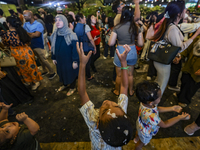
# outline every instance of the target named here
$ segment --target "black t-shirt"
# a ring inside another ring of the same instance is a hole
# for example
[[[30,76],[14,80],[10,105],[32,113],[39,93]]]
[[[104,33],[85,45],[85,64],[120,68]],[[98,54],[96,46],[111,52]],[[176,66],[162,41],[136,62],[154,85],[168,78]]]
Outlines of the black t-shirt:
[[[22,127],[20,129],[16,139],[12,147],[12,150],[38,150],[39,144],[36,140],[34,136],[32,135],[31,134],[29,130],[26,125],[22,125]]]

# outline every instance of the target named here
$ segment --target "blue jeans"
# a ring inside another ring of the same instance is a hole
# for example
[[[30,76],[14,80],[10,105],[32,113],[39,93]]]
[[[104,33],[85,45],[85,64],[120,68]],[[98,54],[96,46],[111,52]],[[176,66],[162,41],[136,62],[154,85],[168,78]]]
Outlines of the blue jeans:
[[[137,62],[137,53],[135,45],[134,46],[130,46],[131,49],[127,56],[126,61],[127,59],[127,65],[132,66],[136,64]],[[119,59],[115,51],[114,61],[113,62],[115,66],[120,67],[121,67],[121,64]],[[125,49],[124,50],[123,46],[117,46],[117,48],[120,54],[122,54],[123,53]]]

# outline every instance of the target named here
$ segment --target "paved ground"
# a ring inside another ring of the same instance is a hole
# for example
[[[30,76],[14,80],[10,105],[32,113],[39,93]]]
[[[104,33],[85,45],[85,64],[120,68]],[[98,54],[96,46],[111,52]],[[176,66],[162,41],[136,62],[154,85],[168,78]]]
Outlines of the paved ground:
[[[48,80],[45,76],[42,84],[36,92],[33,92],[34,97],[34,102],[31,104],[18,105],[15,109],[18,113],[25,112],[32,118],[40,125],[40,130],[37,136],[38,141],[42,143],[59,142],[90,142],[89,138],[88,129],[79,111],[80,105],[79,97],[77,92],[68,98],[66,95],[68,88],[64,91],[60,92],[55,92],[61,84],[59,81],[59,77],[58,76],[52,80]],[[101,57],[96,61],[97,71],[98,71],[95,75],[95,79],[91,81],[87,81],[87,91],[90,98],[93,102],[97,108],[101,106],[102,102],[107,99],[110,100],[117,101],[117,98],[111,91],[114,86],[112,83],[113,64],[110,58],[105,60]],[[159,133],[153,138],[157,139],[159,138],[180,137],[187,137],[183,130],[184,127],[192,122],[198,115],[200,111],[200,91],[195,95],[191,104],[183,110],[191,114],[191,120],[187,121],[182,121],[171,127],[167,129],[160,129]],[[137,118],[139,102],[135,96],[129,97],[128,114],[132,119],[132,124],[135,130],[135,122]],[[171,106],[177,104],[177,100],[175,96],[173,96],[174,91],[166,90],[164,94],[160,105],[165,106]],[[147,65],[142,63],[143,67],[139,70],[135,71],[134,74],[135,84],[147,78],[145,72]],[[173,112],[171,113],[160,114],[162,120],[166,120],[179,114]],[[195,136],[200,136],[200,130],[193,135]],[[16,119],[13,117],[9,118],[14,121]]]
[[[184,138],[170,138],[152,139],[151,141],[148,145],[142,148],[142,150],[199,150],[200,148],[200,138],[198,137],[186,137]],[[91,143],[89,142],[64,142],[60,143],[40,143],[42,150],[90,150],[91,148]],[[123,146],[122,150],[133,150],[133,149],[135,146],[134,142],[132,141],[131,140],[128,144],[128,145]]]

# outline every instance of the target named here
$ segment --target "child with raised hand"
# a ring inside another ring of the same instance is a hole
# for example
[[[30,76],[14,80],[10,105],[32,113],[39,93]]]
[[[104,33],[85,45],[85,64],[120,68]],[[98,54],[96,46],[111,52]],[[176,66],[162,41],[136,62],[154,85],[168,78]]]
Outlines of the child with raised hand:
[[[40,148],[40,146],[34,136],[38,131],[39,130],[39,126],[35,121],[28,117],[28,115],[23,112],[24,113],[18,114],[16,115],[16,119],[19,121],[24,123],[25,125],[20,126],[18,122],[9,122],[8,119],[8,110],[12,105],[13,104],[7,105],[3,103],[0,103],[1,112],[0,115],[0,144],[1,150],[39,150]]]
[[[125,145],[129,142],[131,138],[133,133],[133,129],[130,121],[127,117],[126,112],[127,114],[128,99],[127,95],[128,87],[128,76],[126,59],[127,55],[130,50],[130,46],[124,45],[125,50],[123,54],[119,54],[118,50],[116,50],[118,56],[121,62],[122,66],[122,75],[121,91],[120,95],[118,99],[118,103],[112,102],[114,101],[105,100],[99,110],[94,109],[94,105],[90,100],[86,91],[85,76],[85,68],[88,60],[93,52],[89,52],[87,56],[84,55],[84,52],[82,46],[82,42],[79,49],[79,43],[77,43],[77,49],[79,56],[80,63],[79,67],[78,86],[78,90],[80,97],[82,108],[81,106],[80,111],[88,127],[91,141],[91,146],[92,150],[122,150],[121,146]]]
[[[144,81],[136,85],[136,95],[140,102],[140,106],[139,110],[138,117],[136,124],[136,130],[137,128],[136,135],[134,141],[136,143],[135,150],[140,150],[144,146],[148,144],[152,138],[152,136],[156,135],[159,129],[159,127],[166,128],[170,127],[176,123],[181,120],[188,120],[190,119],[190,115],[186,113],[183,112],[182,114],[172,118],[166,121],[162,121],[160,117],[159,118],[159,113],[169,112],[174,111],[180,113],[182,109],[181,107],[177,105],[170,107],[157,107],[160,101],[162,95],[161,94],[161,90],[158,84],[154,82]]]

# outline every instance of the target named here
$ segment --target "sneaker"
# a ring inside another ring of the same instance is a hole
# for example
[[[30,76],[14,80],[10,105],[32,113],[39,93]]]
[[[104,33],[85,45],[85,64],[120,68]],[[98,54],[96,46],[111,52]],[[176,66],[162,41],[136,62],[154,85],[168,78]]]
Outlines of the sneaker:
[[[193,123],[189,125],[184,128],[185,133],[191,136],[192,135],[196,132],[195,131],[199,130],[200,128],[199,126],[198,128],[198,126],[194,121]]]
[[[147,80],[150,81],[152,78],[149,76],[147,76]]]
[[[103,59],[107,59],[107,57],[103,56]]]
[[[170,86],[168,84],[168,89],[171,90],[175,91],[180,92],[180,87],[178,86],[174,86],[176,87]]]
[[[32,87],[32,89],[33,91],[37,89],[40,85],[40,82],[36,82]]]
[[[48,74],[50,72],[46,72],[42,73],[42,76],[44,76]]]
[[[52,79],[58,74],[54,73],[49,75],[49,79]]]

